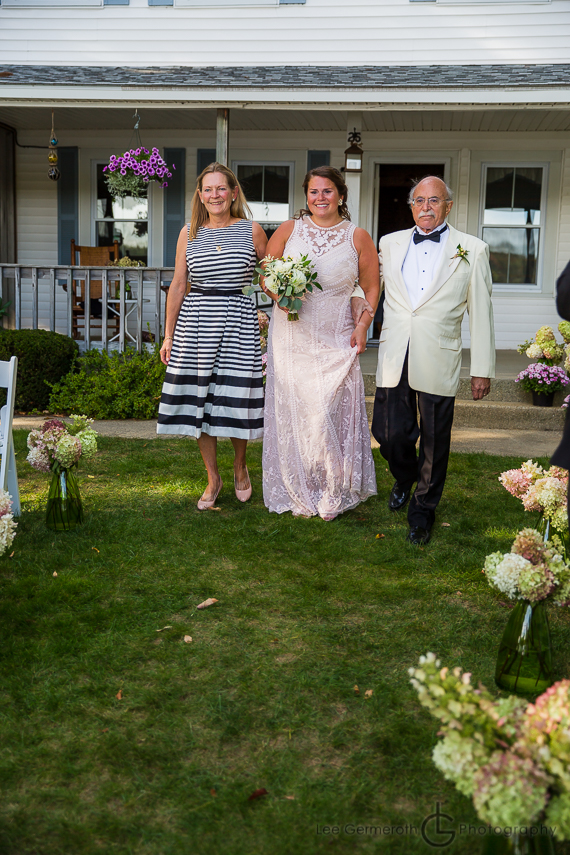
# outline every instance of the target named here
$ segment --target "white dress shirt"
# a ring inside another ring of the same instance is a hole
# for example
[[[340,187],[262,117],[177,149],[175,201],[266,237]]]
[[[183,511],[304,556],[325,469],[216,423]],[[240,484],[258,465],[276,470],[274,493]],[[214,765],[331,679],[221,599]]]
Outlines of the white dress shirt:
[[[441,235],[439,243],[431,240],[427,240],[417,244],[413,243],[413,232],[411,237],[407,253],[402,266],[402,273],[413,310],[419,305],[424,291],[428,289],[434,278],[449,236],[449,228],[446,227]],[[418,227],[415,227],[420,234],[428,234]],[[443,224],[436,231],[443,229]]]

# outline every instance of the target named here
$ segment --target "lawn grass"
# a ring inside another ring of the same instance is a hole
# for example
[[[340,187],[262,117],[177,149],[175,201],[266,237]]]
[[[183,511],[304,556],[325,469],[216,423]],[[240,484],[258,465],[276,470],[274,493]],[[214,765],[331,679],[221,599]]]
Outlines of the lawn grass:
[[[379,496],[331,523],[267,514],[261,498],[261,445],[251,445],[248,462],[254,488],[253,501],[243,506],[232,493],[231,445],[219,443],[223,487],[218,511],[199,513],[194,506],[206,483],[196,444],[189,440],[100,440],[100,454],[79,470],[86,522],[74,532],[53,534],[43,525],[49,478],[25,464],[25,431],[15,433],[23,510],[12,557],[0,557],[0,851],[1,855],[311,855],[315,853],[412,853],[433,851],[420,837],[350,832],[353,826],[420,826],[439,800],[457,830],[460,823],[479,825],[470,802],[446,782],[430,761],[438,723],[418,704],[406,670],[430,649],[447,665],[461,665],[492,690],[496,648],[509,613],[480,572],[486,553],[508,549],[517,530],[533,520],[497,482],[499,471],[520,464],[520,459],[454,454],[431,543],[421,550],[405,543],[406,516],[390,514],[385,506],[392,481],[376,451]],[[557,677],[569,677],[570,615],[550,609]],[[446,853],[478,853],[481,839],[458,834]],[[195,606],[209,596],[219,602],[201,612]],[[250,801],[248,797],[261,787],[268,794]],[[324,826],[339,826],[339,833],[325,833]]]

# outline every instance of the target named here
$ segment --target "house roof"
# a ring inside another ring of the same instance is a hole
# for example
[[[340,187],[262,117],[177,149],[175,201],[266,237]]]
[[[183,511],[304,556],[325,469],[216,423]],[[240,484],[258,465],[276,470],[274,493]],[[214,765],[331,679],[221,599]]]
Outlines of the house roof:
[[[14,85],[87,86],[152,87],[204,89],[237,88],[243,90],[315,89],[334,91],[346,89],[388,90],[407,89],[431,90],[494,89],[541,89],[570,87],[570,64],[534,65],[512,65],[376,66],[290,66],[184,67],[107,67],[4,65],[0,66],[0,83]]]

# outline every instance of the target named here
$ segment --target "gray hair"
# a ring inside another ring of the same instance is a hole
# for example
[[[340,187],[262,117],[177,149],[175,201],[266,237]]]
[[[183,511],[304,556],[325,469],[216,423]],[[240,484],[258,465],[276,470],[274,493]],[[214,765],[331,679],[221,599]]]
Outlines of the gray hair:
[[[414,193],[417,186],[425,180],[432,178],[436,178],[444,183],[446,194],[446,201],[452,201],[453,197],[453,192],[449,186],[443,181],[440,176],[428,175],[414,181],[408,195],[408,205],[412,205],[414,197]]]

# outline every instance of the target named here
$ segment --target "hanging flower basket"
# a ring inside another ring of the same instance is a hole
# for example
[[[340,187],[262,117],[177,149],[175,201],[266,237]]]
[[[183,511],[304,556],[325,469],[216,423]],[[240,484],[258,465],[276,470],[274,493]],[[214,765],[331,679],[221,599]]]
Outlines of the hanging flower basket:
[[[114,198],[121,198],[127,196],[138,198],[146,195],[148,184],[152,181],[156,181],[162,189],[168,186],[167,178],[172,178],[172,170],[176,170],[173,163],[170,169],[155,146],[151,151],[141,146],[130,150],[118,157],[112,155],[108,165],[104,167],[105,178],[109,191]]]

